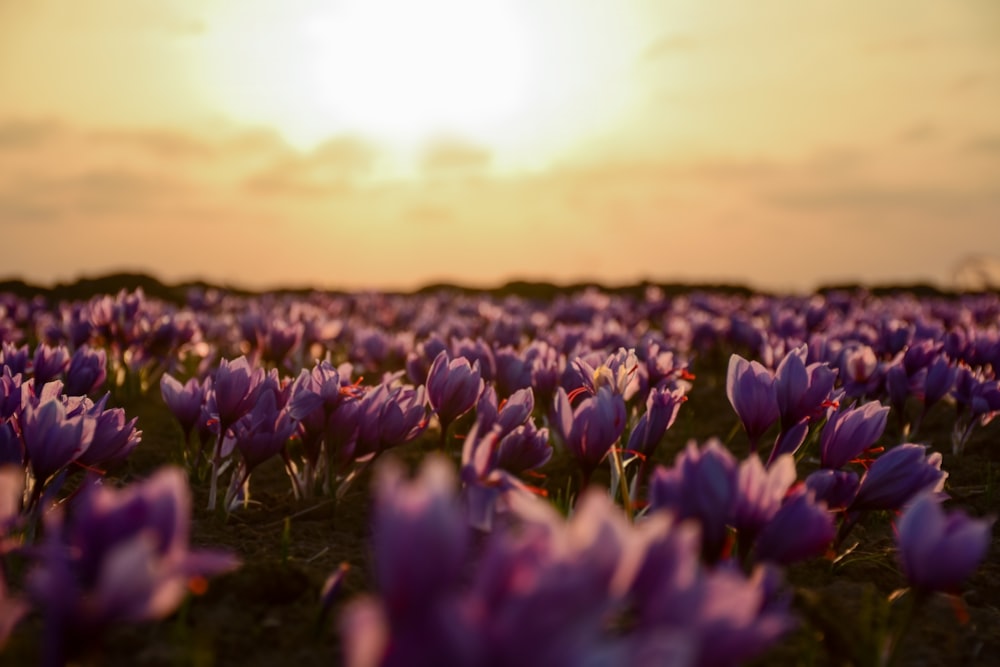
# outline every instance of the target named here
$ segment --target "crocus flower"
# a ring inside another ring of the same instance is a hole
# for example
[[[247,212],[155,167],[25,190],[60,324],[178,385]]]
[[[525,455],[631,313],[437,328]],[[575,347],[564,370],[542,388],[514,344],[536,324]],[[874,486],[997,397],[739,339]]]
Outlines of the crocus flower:
[[[70,515],[64,519],[61,509],[45,513],[45,540],[40,549],[36,566],[27,574],[26,591],[31,602],[43,613],[46,634],[44,662],[48,665],[60,665],[75,652],[97,642],[104,631],[115,624],[161,619],[173,612],[186,594],[189,578],[218,574],[233,569],[239,563],[231,554],[189,550],[190,496],[184,472],[176,468],[164,468],[148,479],[121,490],[103,486],[92,480],[74,502]]]
[[[513,474],[517,474],[540,467],[550,460],[553,452],[549,439],[549,430],[545,428],[538,429],[533,422],[529,421],[501,436],[496,451],[495,466]]]
[[[499,407],[496,392],[492,384],[487,384],[484,389],[477,403],[476,410],[477,422],[481,422],[481,430],[488,430],[495,425],[499,425],[501,433],[505,434],[517,427],[526,423],[534,410],[534,396],[530,387],[514,391]]]
[[[775,373],[775,388],[782,431],[787,430],[804,419],[812,419],[822,414],[824,403],[828,400],[838,373],[827,364],[818,362],[806,366],[805,361],[808,350],[804,345],[791,351],[782,359]]]
[[[160,384],[162,397],[167,407],[178,421],[184,434],[185,442],[189,445],[191,431],[198,422],[201,415],[204,397],[203,388],[196,378],[190,378],[183,385],[176,379],[170,375],[165,373],[161,378]]]
[[[905,509],[897,522],[897,542],[899,558],[905,575],[912,586],[922,592],[941,591],[951,593],[957,592],[986,556],[992,536],[991,529],[994,519],[972,519],[960,511],[946,513],[933,493],[922,493]]]
[[[733,526],[737,529],[741,548],[748,549],[762,528],[771,520],[781,507],[787,493],[796,480],[796,470],[793,455],[787,454],[780,457],[766,469],[756,454],[752,454],[738,466],[736,497],[733,512]]]
[[[58,378],[66,369],[70,362],[70,356],[68,350],[63,346],[52,347],[40,343],[36,348],[32,363],[32,373],[36,386],[42,385]]]
[[[816,501],[813,493],[807,489],[801,488],[785,499],[780,508],[762,528],[754,546],[754,556],[757,561],[786,565],[823,554],[834,539],[836,532],[832,515],[824,503]]]
[[[428,400],[440,420],[442,433],[441,438],[444,443],[448,428],[455,419],[472,409],[483,390],[484,386],[478,361],[470,365],[469,360],[460,356],[451,361],[446,351],[442,351],[434,360],[427,375],[426,386]]]
[[[637,422],[630,435],[628,445],[629,450],[649,457],[653,455],[665,433],[674,423],[681,404],[687,400],[684,389],[680,388],[671,390],[667,388],[654,388],[648,394],[646,402],[646,410]]]
[[[225,505],[229,507],[240,488],[244,488],[244,502],[248,497],[245,488],[252,472],[257,466],[280,453],[296,427],[294,421],[290,419],[286,410],[279,410],[274,393],[266,390],[260,394],[257,403],[251,411],[237,422],[232,429],[235,446],[241,457],[241,462],[233,476],[233,481],[227,494]]]
[[[81,414],[72,417],[68,416],[66,408],[59,399],[53,398],[39,403],[29,402],[22,411],[21,427],[26,456],[35,483],[34,492],[36,500],[40,494],[41,489],[50,477],[79,457],[90,445],[94,433],[95,421],[91,415]]]
[[[584,387],[592,394],[596,394],[601,387],[608,387],[614,394],[622,396],[627,401],[639,391],[640,386],[637,374],[639,364],[634,349],[619,348],[616,352],[611,355],[601,364],[593,367],[584,357],[578,357],[573,361],[573,365],[577,371]]]
[[[77,349],[72,356],[67,370],[64,391],[67,395],[74,396],[86,395],[97,390],[106,381],[106,352],[102,349],[92,350],[85,346]]]
[[[213,377],[210,395],[210,412],[216,415],[219,422],[219,439],[223,438],[227,429],[253,407],[256,402],[260,386],[264,380],[265,373],[263,368],[252,368],[246,357],[242,356],[232,361],[222,359]]]
[[[141,440],[142,432],[135,429],[137,418],[126,421],[125,411],[120,408],[105,409],[103,400],[88,412],[95,418],[93,435],[90,445],[80,455],[77,460],[84,465],[107,467],[121,462],[134,450]]]
[[[11,374],[10,368],[5,366],[0,374],[0,420],[8,419],[18,411],[20,410],[22,402],[22,378],[21,374]]]
[[[382,383],[365,394],[359,401],[357,417],[357,432],[353,454],[356,459],[367,458],[416,439],[428,427],[424,402],[424,387],[392,386],[386,383]]]
[[[844,509],[851,503],[856,495],[860,482],[858,474],[853,471],[846,471],[827,469],[820,469],[810,474],[805,481],[805,486],[815,494],[816,499],[825,503],[832,510]]]
[[[555,401],[553,426],[557,429],[568,451],[576,460],[583,472],[584,484],[588,482],[591,474],[621,435],[626,424],[626,411],[624,399],[620,394],[615,394],[609,387],[600,387],[595,395],[585,398],[574,410],[571,406],[567,394],[562,388],[558,388]]]
[[[26,344],[18,348],[15,343],[5,340],[0,345],[0,366],[5,366],[9,368],[11,375],[22,375],[27,373],[29,369],[30,349]]]
[[[895,510],[902,507],[919,492],[927,489],[940,491],[948,474],[940,469],[942,457],[940,453],[936,452],[926,455],[926,446],[914,444],[902,444],[891,449],[874,461],[862,479],[857,494],[849,507],[850,511],[881,510]]]
[[[842,468],[876,443],[884,431],[889,410],[889,406],[883,406],[875,400],[860,407],[836,411],[832,411],[820,434],[820,456],[821,466],[834,469]]]
[[[722,555],[727,535],[727,526],[731,520],[737,495],[737,466],[734,458],[719,440],[712,438],[700,450],[694,441],[690,441],[682,452],[678,454],[673,467],[669,469],[659,466],[654,471],[649,484],[650,504],[652,509],[670,509],[680,518],[697,518],[702,524],[703,554],[708,561],[714,561]]]
[[[751,451],[755,451],[760,437],[779,419],[779,412],[773,374],[757,361],[748,361],[734,353],[730,358],[726,382],[726,394],[750,440]]]

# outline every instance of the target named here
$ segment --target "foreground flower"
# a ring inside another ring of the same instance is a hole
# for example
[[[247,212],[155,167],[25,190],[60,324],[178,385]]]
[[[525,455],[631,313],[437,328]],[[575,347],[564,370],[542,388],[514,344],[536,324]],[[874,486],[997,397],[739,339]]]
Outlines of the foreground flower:
[[[559,433],[569,452],[577,461],[583,473],[583,482],[586,486],[592,473],[621,435],[626,424],[626,413],[625,402],[621,395],[615,394],[607,387],[600,387],[594,395],[584,399],[576,409],[572,408],[566,392],[560,387],[556,394],[553,426]]]
[[[450,360],[447,351],[442,351],[437,356],[431,366],[426,379],[426,392],[428,401],[438,416],[441,427],[441,442],[443,447],[446,440],[448,428],[453,421],[473,408],[484,388],[484,383],[481,375],[479,361],[470,364],[468,358],[460,357]]]
[[[956,594],[986,556],[990,544],[993,519],[973,519],[959,511],[946,513],[933,493],[923,493],[905,509],[897,523],[897,542],[900,561],[905,575],[912,586],[922,592],[939,591]]]
[[[744,359],[735,353],[730,358],[726,382],[726,392],[729,400],[749,438],[751,451],[755,451],[760,438],[779,418],[779,411],[773,374],[758,362]]]
[[[238,565],[237,559],[227,553],[189,550],[191,499],[184,473],[178,468],[164,468],[149,479],[118,491],[92,480],[71,506],[68,518],[58,508],[45,514],[45,539],[38,551],[38,563],[29,573],[25,585],[28,598],[44,617],[46,634],[44,664],[52,666],[61,665],[71,656],[96,644],[105,630],[116,624],[162,619],[174,611],[187,593],[189,580],[229,571]]]

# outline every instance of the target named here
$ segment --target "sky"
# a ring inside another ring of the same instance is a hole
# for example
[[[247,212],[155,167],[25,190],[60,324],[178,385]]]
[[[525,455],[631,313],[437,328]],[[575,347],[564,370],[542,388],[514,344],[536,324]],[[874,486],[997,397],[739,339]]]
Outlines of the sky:
[[[440,280],[489,287],[511,280],[736,282],[767,290],[806,291],[825,284],[927,282],[949,287],[970,258],[1000,264],[1000,3],[992,0],[485,0],[0,0],[0,275],[46,284],[121,270],[148,272],[168,282],[201,279],[253,288],[311,285],[320,288],[409,289]]]

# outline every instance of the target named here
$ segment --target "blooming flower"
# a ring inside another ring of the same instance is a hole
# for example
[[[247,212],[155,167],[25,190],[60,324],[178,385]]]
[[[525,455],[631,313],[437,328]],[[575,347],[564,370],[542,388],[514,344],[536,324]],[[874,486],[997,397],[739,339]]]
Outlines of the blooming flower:
[[[822,467],[836,469],[841,468],[874,445],[884,431],[888,414],[890,408],[874,401],[857,408],[832,411],[820,434],[820,459]]]
[[[923,592],[938,591],[956,593],[986,556],[992,535],[991,528],[994,519],[973,519],[959,511],[946,513],[933,493],[922,493],[905,509],[896,524],[898,553],[904,574],[913,587]]]
[[[744,359],[734,353],[730,358],[726,382],[726,394],[750,440],[751,451],[755,451],[760,437],[779,419],[779,413],[774,378],[771,372],[758,362]]]
[[[558,431],[569,452],[577,461],[583,472],[585,482],[623,432],[626,421],[625,402],[621,395],[613,393],[608,387],[600,387],[595,395],[587,397],[573,410],[566,392],[561,387],[557,391],[555,402],[553,427]]]
[[[426,386],[428,401],[437,414],[441,424],[443,440],[450,425],[455,419],[472,409],[483,390],[484,385],[478,360],[471,365],[466,357],[460,357],[450,360],[447,352],[442,350],[434,360],[427,375]]]
[[[914,444],[902,444],[891,449],[874,461],[862,479],[857,494],[848,509],[853,511],[874,510],[895,510],[901,508],[918,492],[929,489],[936,491],[941,489],[948,474],[940,469],[942,457],[940,453],[936,452],[926,455],[926,446]]]
[[[164,468],[148,479],[118,491],[91,480],[73,504],[67,518],[60,509],[45,513],[45,539],[25,583],[29,600],[42,611],[47,632],[45,664],[58,665],[76,651],[97,641],[104,630],[117,623],[160,619],[173,612],[186,594],[188,579],[221,573],[233,569],[239,562],[231,555],[218,552],[189,550],[190,497],[184,472],[177,468]]]

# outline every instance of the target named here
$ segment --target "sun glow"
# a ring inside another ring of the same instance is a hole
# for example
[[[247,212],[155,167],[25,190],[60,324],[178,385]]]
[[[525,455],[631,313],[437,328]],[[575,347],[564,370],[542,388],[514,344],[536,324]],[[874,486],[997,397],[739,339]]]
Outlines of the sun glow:
[[[216,107],[235,121],[274,126],[295,146],[308,149],[337,134],[352,133],[399,152],[416,148],[442,137],[459,137],[494,151],[494,166],[517,153],[513,162],[525,167],[613,116],[615,94],[607,89],[608,52],[619,48],[628,32],[609,25],[601,15],[588,15],[573,3],[549,5],[546,12],[530,3],[499,0],[346,0],[339,2],[300,0],[285,3],[250,1],[221,8],[208,24],[204,71],[200,75]]]
[[[471,3],[460,0],[423,0],[419,2],[395,2],[391,0],[365,0],[356,2],[299,4],[290,12],[246,11],[221,19],[215,27],[209,79],[226,110],[237,118],[275,123],[296,145],[314,145],[335,131],[354,131],[394,143],[410,143],[440,134],[459,134],[474,137],[494,137],[529,112],[534,85],[531,64],[537,59],[531,37],[512,7],[500,2]]]

